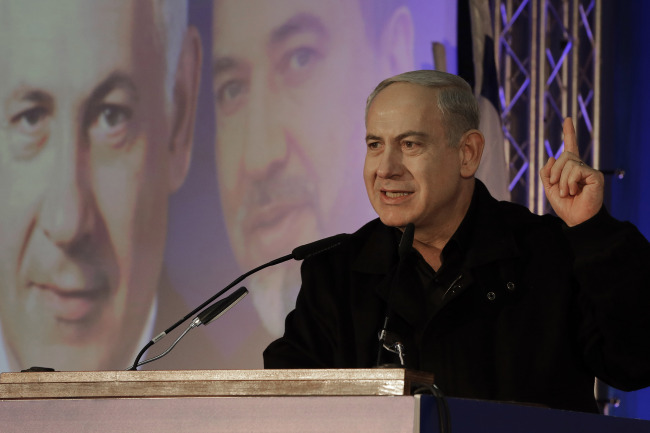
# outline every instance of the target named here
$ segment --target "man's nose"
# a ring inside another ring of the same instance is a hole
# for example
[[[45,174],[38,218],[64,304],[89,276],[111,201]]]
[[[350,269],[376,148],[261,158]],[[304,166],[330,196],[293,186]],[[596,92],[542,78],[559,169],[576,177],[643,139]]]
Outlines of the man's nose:
[[[254,78],[251,84],[248,126],[244,142],[244,164],[247,175],[259,178],[263,178],[283,164],[287,157],[288,152],[287,139],[282,121],[282,116],[280,108],[282,95],[274,90],[274,85],[261,74]]]
[[[69,248],[91,232],[93,223],[92,202],[90,181],[87,177],[87,153],[81,151],[79,146],[66,144],[60,147],[56,160],[53,175],[42,206],[39,219],[43,232],[53,243],[62,248]],[[61,138],[68,143],[75,143],[71,139],[76,141],[76,137],[65,136]]]
[[[380,157],[377,169],[377,177],[388,179],[398,177],[403,173],[402,155],[401,150],[391,145],[386,145],[386,146]]]

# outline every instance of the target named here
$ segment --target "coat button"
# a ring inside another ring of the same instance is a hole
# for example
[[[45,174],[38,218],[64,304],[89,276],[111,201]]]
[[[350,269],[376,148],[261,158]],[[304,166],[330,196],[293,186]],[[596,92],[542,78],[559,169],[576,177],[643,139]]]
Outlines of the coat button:
[[[491,291],[487,293],[487,299],[491,301],[495,300],[496,296],[497,295],[493,292]]]
[[[507,289],[512,292],[513,291],[515,291],[516,287],[515,283],[513,282],[508,282],[506,286]]]

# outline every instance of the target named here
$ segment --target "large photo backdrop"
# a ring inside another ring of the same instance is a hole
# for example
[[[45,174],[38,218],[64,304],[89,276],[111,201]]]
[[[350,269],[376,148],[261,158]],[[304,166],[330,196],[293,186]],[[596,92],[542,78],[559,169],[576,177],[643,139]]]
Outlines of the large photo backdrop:
[[[0,293],[0,371],[16,371],[37,365],[63,370],[123,369],[130,365],[140,347],[242,273],[309,242],[341,232],[352,232],[374,217],[362,183],[365,98],[381,79],[410,69],[434,67],[431,46],[435,41],[445,48],[447,69],[454,73],[456,58],[456,11],[454,2],[433,0],[393,1],[218,0],[168,1],[1,0],[0,5]],[[251,294],[220,320],[190,332],[169,355],[145,368],[262,368],[262,349],[282,333],[284,317],[292,309],[300,282],[298,261],[265,270],[243,282]],[[161,340],[147,356],[157,354],[173,342],[178,333]]]
[[[207,35],[202,33],[204,53],[203,76],[192,170],[180,194],[172,200],[172,226],[167,253],[168,262],[176,264],[169,274],[176,287],[194,287],[185,291],[194,306],[240,274],[292,251],[296,246],[342,232],[352,232],[374,217],[361,179],[365,152],[364,109],[366,96],[382,78],[414,68],[433,68],[431,45],[434,40],[445,45],[449,63],[455,62],[456,5],[437,1],[338,2],[284,1],[226,1],[191,3],[190,19],[200,28],[211,28]],[[292,261],[262,271],[244,282],[251,294],[206,331],[218,345],[218,368],[261,368],[263,348],[283,333],[284,317],[293,307],[300,283],[299,262]],[[205,224],[211,224],[212,233],[206,237]]]
[[[435,68],[457,73],[457,9],[453,0],[0,0],[0,373],[40,366],[63,370],[111,370],[129,367],[142,346],[246,271],[291,252],[297,246],[341,232],[352,232],[374,217],[362,183],[365,98],[381,79],[407,70]],[[634,222],[648,236],[647,150],[644,139],[648,87],[647,34],[642,22],[649,12],[645,2],[637,1],[623,7],[604,2],[603,70],[609,84],[603,87],[603,145],[609,163],[629,171],[623,180],[612,183],[610,210],[617,218]],[[154,369],[261,369],[263,348],[282,334],[284,317],[293,307],[300,282],[299,262],[291,262],[264,270],[243,282],[251,294],[218,321],[191,331],[168,356],[143,367]],[[487,149],[478,175],[497,198],[508,199],[503,140],[496,120],[481,123]],[[647,417],[648,392],[631,393],[616,414]],[[159,341],[146,358],[165,351],[189,323]],[[476,59],[483,40],[472,40],[476,83],[488,62]],[[480,98],[482,114],[498,115]],[[458,26],[478,34],[476,21]],[[488,11],[475,18],[484,18],[484,30],[491,28]]]

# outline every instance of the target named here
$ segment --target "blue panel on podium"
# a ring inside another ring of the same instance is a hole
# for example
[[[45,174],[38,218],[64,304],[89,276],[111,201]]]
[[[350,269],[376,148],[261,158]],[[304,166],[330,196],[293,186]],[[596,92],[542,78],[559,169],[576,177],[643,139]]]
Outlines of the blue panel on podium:
[[[583,413],[505,403],[453,398],[446,398],[453,433],[486,432],[567,433],[586,432],[593,433],[650,433],[650,422],[646,421]],[[438,402],[434,396],[420,396],[420,432],[439,432]]]

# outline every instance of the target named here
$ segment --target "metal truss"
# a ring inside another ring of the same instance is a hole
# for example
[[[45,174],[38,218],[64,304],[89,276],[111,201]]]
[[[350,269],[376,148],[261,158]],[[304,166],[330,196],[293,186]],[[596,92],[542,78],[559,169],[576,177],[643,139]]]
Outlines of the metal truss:
[[[546,198],[538,173],[549,157],[557,157],[563,151],[562,126],[565,117],[573,117],[581,158],[595,168],[600,169],[600,98],[601,62],[600,49],[602,12],[600,0],[492,0],[494,8],[495,51],[500,82],[500,95],[502,114],[502,125],[509,150],[511,200],[526,205],[533,212],[540,214],[552,212]],[[616,399],[609,398],[609,390],[605,384],[596,380],[594,390],[596,399],[604,414],[608,414],[611,402],[617,407]]]
[[[512,200],[528,206],[531,211],[541,214],[550,211],[538,173],[549,157],[558,155],[563,151],[562,124],[564,118],[570,116],[574,120],[581,157],[595,168],[599,168],[600,100],[600,64],[601,0],[493,0],[495,24],[495,47],[500,84],[502,123],[507,143],[511,182],[510,187]]]

